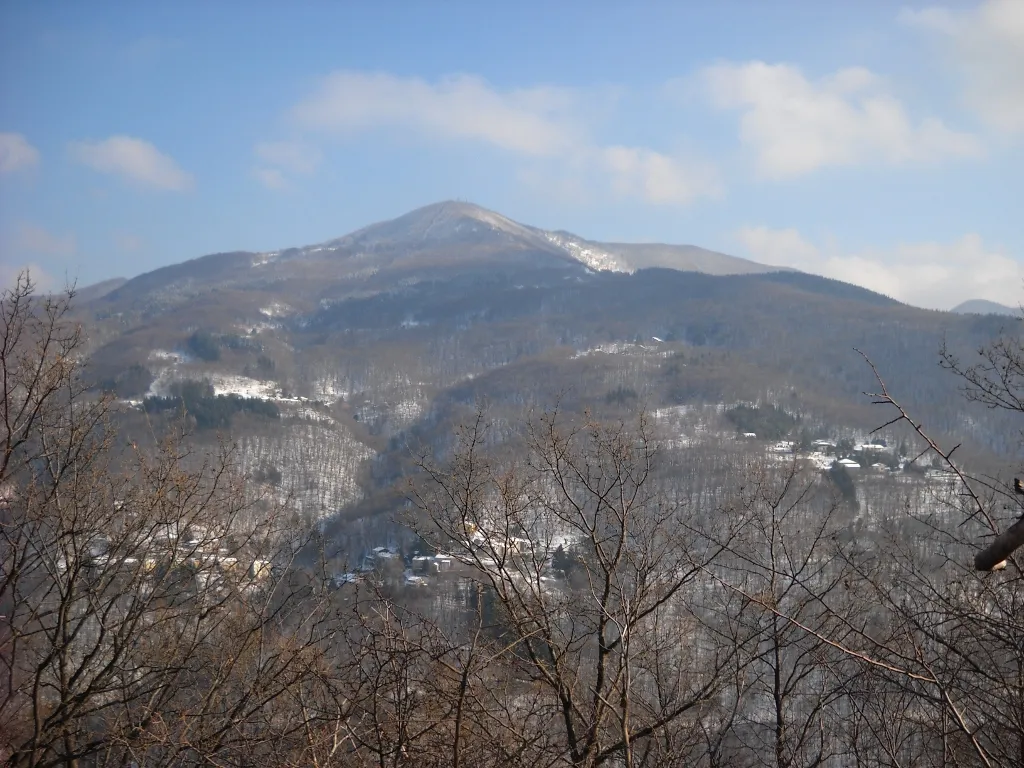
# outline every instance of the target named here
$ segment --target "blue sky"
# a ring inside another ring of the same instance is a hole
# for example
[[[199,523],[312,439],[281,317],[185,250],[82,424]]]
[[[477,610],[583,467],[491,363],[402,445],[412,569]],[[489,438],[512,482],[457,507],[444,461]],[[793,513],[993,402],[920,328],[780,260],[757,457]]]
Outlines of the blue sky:
[[[1024,299],[1024,0],[905,6],[886,2],[782,3],[621,3],[564,1],[556,3],[47,3],[9,2],[0,7],[0,283],[27,265],[45,285],[76,277],[81,285],[225,250],[266,250],[318,242],[441,199],[466,199],[538,227],[566,229],[592,239],[689,243],[858,283],[916,305],[946,309],[969,297],[1018,304]]]

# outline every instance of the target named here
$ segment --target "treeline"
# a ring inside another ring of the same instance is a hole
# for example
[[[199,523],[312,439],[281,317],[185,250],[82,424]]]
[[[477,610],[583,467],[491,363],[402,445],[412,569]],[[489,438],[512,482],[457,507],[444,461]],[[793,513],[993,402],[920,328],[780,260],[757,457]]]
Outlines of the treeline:
[[[203,361],[212,362],[220,359],[222,347],[236,351],[255,352],[262,352],[264,348],[262,343],[258,339],[234,334],[214,334],[207,331],[196,331],[185,341],[185,348],[190,354]]]
[[[741,404],[725,411],[725,418],[733,424],[739,433],[755,433],[758,438],[768,440],[779,440],[790,435],[798,425],[800,421],[799,417],[790,414],[780,407],[773,404],[768,404],[757,406],[750,406]]]
[[[235,394],[215,395],[213,386],[208,381],[183,381],[174,383],[171,388],[171,394],[165,397],[155,396],[145,398],[142,405],[147,413],[163,413],[173,411],[183,412],[194,421],[198,429],[223,429],[229,427],[234,415],[241,413],[277,420],[280,416],[280,410],[275,403],[257,398],[247,398]]]

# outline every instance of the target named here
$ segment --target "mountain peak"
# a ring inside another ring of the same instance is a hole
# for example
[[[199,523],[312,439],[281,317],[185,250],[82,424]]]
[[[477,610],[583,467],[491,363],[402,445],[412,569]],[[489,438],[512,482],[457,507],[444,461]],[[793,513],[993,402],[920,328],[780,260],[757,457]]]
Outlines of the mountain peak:
[[[456,274],[461,270],[476,273],[497,268],[508,273],[540,269],[546,272],[585,268],[594,272],[633,272],[651,267],[718,275],[729,275],[774,272],[780,269],[692,246],[652,244],[608,243],[588,240],[563,230],[550,231],[522,224],[487,208],[455,199],[427,205],[390,220],[379,222],[327,242],[269,252],[215,254],[159,269],[137,277],[111,294],[147,295],[146,301],[176,302],[210,291],[215,284],[232,290],[275,285],[277,281],[301,282],[318,290],[330,285],[344,285],[345,292],[373,291],[398,282]]]
[[[982,299],[974,299],[963,302],[949,311],[960,314],[985,314],[1008,315],[1016,316],[1020,314],[1019,309]]]
[[[456,242],[477,241],[498,235],[500,239],[519,239],[535,247],[545,242],[537,230],[521,224],[493,211],[471,203],[460,201],[443,201],[419,208],[394,219],[371,225],[335,241],[339,244],[358,244],[362,246],[427,246],[443,242]]]

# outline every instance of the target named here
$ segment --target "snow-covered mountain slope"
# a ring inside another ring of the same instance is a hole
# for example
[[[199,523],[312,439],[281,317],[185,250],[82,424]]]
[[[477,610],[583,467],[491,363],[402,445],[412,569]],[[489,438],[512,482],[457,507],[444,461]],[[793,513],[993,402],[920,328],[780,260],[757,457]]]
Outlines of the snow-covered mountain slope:
[[[602,248],[599,244],[591,243],[564,232],[543,232],[547,240],[590,269],[597,271],[608,271],[632,273],[636,270],[621,257]]]

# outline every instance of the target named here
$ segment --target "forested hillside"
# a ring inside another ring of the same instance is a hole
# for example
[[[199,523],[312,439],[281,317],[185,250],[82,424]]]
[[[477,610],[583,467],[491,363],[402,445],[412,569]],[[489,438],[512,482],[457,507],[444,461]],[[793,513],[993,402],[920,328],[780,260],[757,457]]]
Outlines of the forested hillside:
[[[1014,765],[1024,748],[1017,554],[1001,554],[992,572],[975,572],[971,560],[1024,509],[1009,483],[1019,447],[1020,332],[1008,318],[918,310],[854,286],[792,272],[717,274],[662,268],[600,268],[596,244],[576,238],[573,249],[509,220],[443,209],[415,213],[320,246],[268,254],[227,253],[177,265],[83,297],[39,295],[26,277],[3,297],[4,446],[0,588],[3,758],[16,765],[651,765]]]

